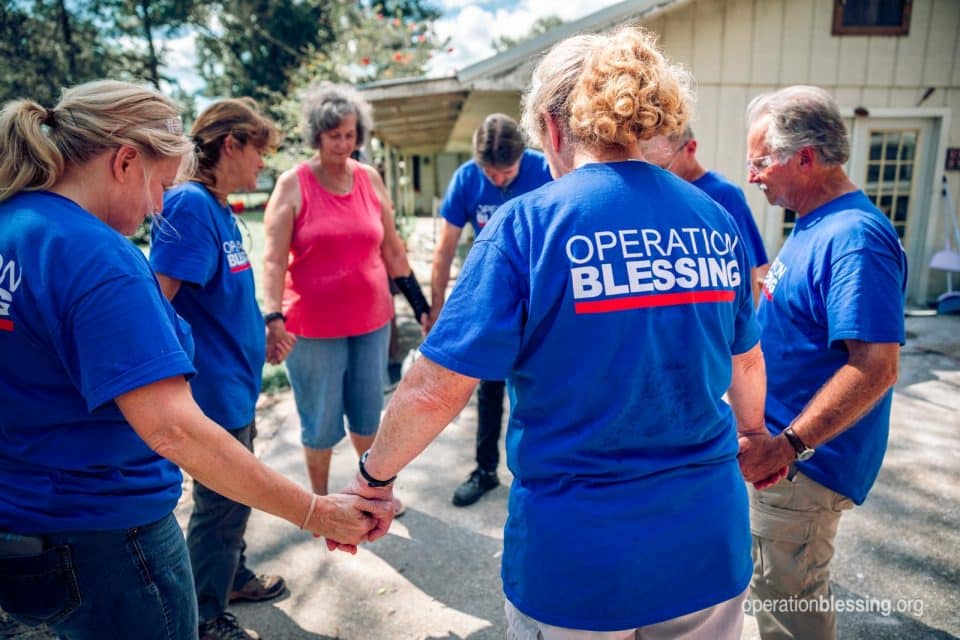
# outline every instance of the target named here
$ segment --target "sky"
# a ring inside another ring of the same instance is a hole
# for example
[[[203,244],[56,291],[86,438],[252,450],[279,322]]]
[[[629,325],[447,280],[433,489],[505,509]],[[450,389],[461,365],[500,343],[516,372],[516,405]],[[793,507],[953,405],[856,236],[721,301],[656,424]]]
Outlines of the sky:
[[[460,69],[480,61],[496,53],[491,44],[494,39],[501,36],[516,38],[526,35],[535,21],[539,18],[556,14],[567,23],[616,3],[620,0],[529,0],[492,0],[484,2],[465,0],[434,0],[434,4],[442,11],[442,17],[435,22],[435,29],[441,40],[449,36],[452,51],[439,54],[434,58],[429,69],[429,75],[449,75]]]
[[[466,0],[432,0],[432,4],[442,11],[442,16],[433,24],[441,41],[449,37],[448,50],[438,53],[429,64],[428,74],[432,76],[444,76],[496,54],[491,44],[495,38],[503,36],[514,38],[525,36],[538,18],[555,15],[568,22],[582,17],[616,3],[621,0],[491,0],[481,2]],[[200,90],[203,84],[194,68],[195,54],[192,34],[167,41],[167,70],[177,77],[183,89],[190,93]]]

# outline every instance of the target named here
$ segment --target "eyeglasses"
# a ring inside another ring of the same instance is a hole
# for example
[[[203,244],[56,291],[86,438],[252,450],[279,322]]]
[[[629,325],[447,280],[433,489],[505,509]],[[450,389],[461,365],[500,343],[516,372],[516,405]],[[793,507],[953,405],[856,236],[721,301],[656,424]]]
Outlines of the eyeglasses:
[[[675,149],[669,157],[669,161],[664,164],[659,164],[659,166],[664,169],[669,170],[672,165],[676,160],[680,153],[688,146],[689,140],[685,140],[680,146]]]
[[[757,174],[776,163],[776,158],[771,154],[747,159],[746,166],[748,173]]]

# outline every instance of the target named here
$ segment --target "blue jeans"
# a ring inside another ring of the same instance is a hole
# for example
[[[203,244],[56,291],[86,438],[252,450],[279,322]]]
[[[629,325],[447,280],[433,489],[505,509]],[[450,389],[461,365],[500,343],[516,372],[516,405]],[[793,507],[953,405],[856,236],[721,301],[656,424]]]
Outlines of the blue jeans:
[[[242,587],[254,574],[245,566],[245,544],[243,538],[251,510],[248,506],[233,501],[195,481],[193,490],[194,506],[188,525],[187,542],[196,590],[199,619],[204,622],[214,619],[226,610],[231,589]],[[255,423],[229,433],[252,452],[256,434]]]
[[[33,626],[44,623],[58,634],[70,640],[101,640],[109,638],[136,638],[140,640],[196,640],[198,628],[196,601],[187,550],[178,524],[172,514],[154,523],[134,528],[108,531],[55,533],[43,536],[45,550],[37,555],[0,559],[0,607],[20,622]]]
[[[318,450],[333,448],[345,435],[344,422],[345,415],[351,432],[363,436],[373,436],[378,429],[383,402],[383,387],[387,361],[390,327],[388,322],[382,327],[366,334],[341,338],[317,339],[299,337],[286,361],[287,371],[301,423],[301,442],[306,447]]]

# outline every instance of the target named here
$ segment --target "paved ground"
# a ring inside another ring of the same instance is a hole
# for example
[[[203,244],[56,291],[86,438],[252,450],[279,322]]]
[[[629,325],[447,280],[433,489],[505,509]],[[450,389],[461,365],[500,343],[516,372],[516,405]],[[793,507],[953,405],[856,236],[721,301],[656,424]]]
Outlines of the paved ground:
[[[385,539],[362,548],[356,557],[327,551],[323,545],[284,522],[263,514],[253,515],[247,536],[251,566],[260,571],[285,575],[290,593],[273,602],[241,605],[232,608],[245,625],[258,629],[266,640],[491,640],[505,637],[499,569],[509,474],[501,470],[502,486],[473,506],[462,510],[449,504],[452,491],[472,468],[476,407],[473,402],[400,477],[396,489],[409,508]],[[908,317],[909,340],[902,357],[901,377],[896,390],[889,450],[879,479],[866,504],[843,517],[833,569],[836,596],[849,611],[839,613],[840,638],[903,639],[960,638],[960,477],[956,453],[960,445],[960,317]],[[292,397],[286,392],[266,401],[259,412],[258,454],[272,466],[305,484],[306,478]],[[356,457],[345,441],[334,452],[331,487],[343,486],[355,471]],[[429,273],[424,262],[430,246],[429,228],[424,225],[412,242],[418,248],[415,269],[422,278]],[[400,324],[406,345],[416,339],[417,330],[408,317]],[[743,639],[756,638],[754,619],[746,617]],[[177,512],[183,523],[190,507],[188,490]]]

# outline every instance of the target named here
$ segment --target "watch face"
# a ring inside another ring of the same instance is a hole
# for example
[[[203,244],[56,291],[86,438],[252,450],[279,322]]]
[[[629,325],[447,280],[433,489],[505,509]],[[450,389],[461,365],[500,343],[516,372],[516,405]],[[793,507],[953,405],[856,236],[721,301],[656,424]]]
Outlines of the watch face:
[[[816,450],[807,448],[802,451],[798,453],[797,458],[798,461],[805,461],[810,459],[814,454]]]

